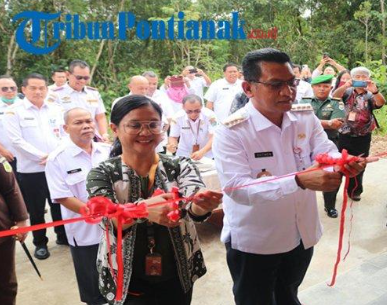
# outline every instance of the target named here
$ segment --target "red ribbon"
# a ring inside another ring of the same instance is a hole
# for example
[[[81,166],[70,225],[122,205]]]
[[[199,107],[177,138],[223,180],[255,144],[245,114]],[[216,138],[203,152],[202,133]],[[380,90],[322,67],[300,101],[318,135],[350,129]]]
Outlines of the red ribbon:
[[[85,221],[92,224],[99,223],[105,217],[109,219],[115,218],[117,221],[117,251],[116,255],[117,271],[117,277],[113,269],[113,268],[110,250],[110,242],[108,225],[106,225],[106,235],[108,250],[108,260],[111,273],[117,285],[116,294],[116,300],[118,301],[122,300],[123,288],[123,264],[122,241],[122,226],[125,224],[131,224],[134,218],[144,218],[148,217],[148,207],[153,206],[169,204],[172,209],[167,215],[170,220],[175,222],[179,220],[181,214],[179,204],[178,202],[182,200],[177,187],[173,187],[171,191],[174,194],[172,199],[165,202],[156,203],[148,205],[139,203],[138,205],[130,203],[122,204],[114,204],[112,201],[105,197],[99,196],[91,198],[81,210],[80,212],[83,216],[92,218],[86,218]],[[152,197],[166,193],[162,190],[158,189],[153,193]]]
[[[344,167],[351,162],[355,162],[360,160],[360,158],[355,156],[349,157],[347,150],[343,149],[341,158],[333,158],[327,154],[323,154],[316,156],[316,161],[323,165],[335,165],[340,166],[340,170],[345,176],[345,181],[343,193],[343,201],[340,218],[339,239],[338,244],[338,248],[337,252],[336,261],[334,265],[333,273],[331,281],[328,285],[332,287],[335,283],[337,275],[338,266],[341,260],[341,255],[343,243],[343,239],[345,227],[345,215],[347,207],[348,201],[348,196],[347,192],[350,178],[349,177],[348,172]],[[344,257],[348,255],[350,248],[350,241],[348,245],[348,250]],[[352,222],[352,216],[351,219]]]
[[[10,230],[0,231],[0,238],[42,229],[83,221],[94,224],[100,222],[104,217],[117,219],[117,279],[112,269],[112,273],[116,281],[117,287],[116,300],[122,300],[123,278],[122,241],[122,225],[131,223],[134,218],[144,218],[148,216],[148,207],[152,207],[169,204],[173,211],[169,212],[168,216],[171,221],[178,221],[181,216],[180,208],[181,202],[190,201],[193,197],[183,197],[178,193],[178,188],[174,187],[171,191],[174,195],[172,199],[147,205],[145,204],[136,204],[128,203],[123,205],[115,204],[105,197],[94,197],[88,201],[87,206],[81,209],[82,217],[41,224]],[[335,165],[339,165],[341,170],[345,173],[347,172],[344,166],[350,162],[359,160],[359,157],[354,157],[348,158],[348,154],[346,150],[342,150],[342,158],[334,159],[327,154],[323,154],[316,156],[316,161],[320,163],[321,167],[297,173],[293,173],[269,179],[231,188],[223,189],[223,191],[244,188],[253,185],[260,184],[308,172]],[[340,261],[345,220],[345,212],[347,205],[347,191],[349,180],[348,174],[346,177],[343,199],[344,198],[341,214],[339,241],[339,247],[333,277],[330,286],[334,285],[337,272],[337,268]],[[157,189],[152,196],[157,196],[166,192]],[[383,157],[387,156],[387,151],[376,155],[373,157]],[[106,237],[110,252],[110,242],[107,228]],[[111,256],[109,251],[109,265],[112,268]]]

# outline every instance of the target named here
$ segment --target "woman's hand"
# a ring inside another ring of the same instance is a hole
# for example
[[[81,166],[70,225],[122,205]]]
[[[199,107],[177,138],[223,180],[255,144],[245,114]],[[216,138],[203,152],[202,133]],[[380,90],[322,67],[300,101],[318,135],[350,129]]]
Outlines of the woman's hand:
[[[162,194],[158,196],[153,197],[146,200],[144,200],[144,203],[148,205],[148,214],[149,213],[148,217],[149,221],[156,223],[163,226],[170,227],[176,227],[180,225],[179,221],[175,222],[170,220],[167,216],[169,212],[173,211],[171,204],[166,204],[154,206],[149,206],[150,205],[157,203],[168,201],[168,200],[173,199],[174,195],[175,194],[167,193],[166,194]]]
[[[201,190],[194,196],[192,205],[191,206],[191,212],[196,215],[198,216],[202,216],[212,211],[217,208],[222,201],[223,194],[220,192],[208,190]]]

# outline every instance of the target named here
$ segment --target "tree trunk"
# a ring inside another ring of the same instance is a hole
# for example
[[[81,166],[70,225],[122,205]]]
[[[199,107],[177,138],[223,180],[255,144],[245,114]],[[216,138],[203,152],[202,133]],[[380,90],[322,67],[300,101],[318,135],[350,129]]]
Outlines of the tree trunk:
[[[386,36],[385,32],[386,28],[386,20],[384,4],[384,0],[380,0],[380,5],[382,17],[382,38],[382,64],[385,65],[386,65]]]
[[[92,79],[95,72],[96,68],[98,64],[99,59],[102,53],[104,45],[106,40],[101,40],[98,53],[97,54],[96,59],[91,71],[90,76],[90,84],[92,81]]]
[[[18,45],[16,44],[15,43],[15,32],[14,32],[11,37],[8,45],[7,60],[7,67],[6,74],[9,75],[11,74],[13,66],[14,58],[15,60],[16,53],[18,49]]]
[[[365,62],[368,63],[368,20],[365,24],[366,29],[365,34]]]

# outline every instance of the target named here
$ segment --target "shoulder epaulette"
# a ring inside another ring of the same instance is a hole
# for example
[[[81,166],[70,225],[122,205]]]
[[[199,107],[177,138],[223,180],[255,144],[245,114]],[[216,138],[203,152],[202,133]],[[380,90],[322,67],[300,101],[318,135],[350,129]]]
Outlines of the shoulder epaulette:
[[[62,87],[58,87],[54,89],[51,90],[54,92],[56,92],[64,89],[64,86],[60,86]]]
[[[93,87],[87,86],[86,87],[87,89],[95,91],[98,91],[98,89]]]
[[[304,103],[306,104],[293,104],[291,110],[293,112],[298,112],[309,111],[313,111],[313,108],[311,104],[310,104]]]
[[[330,99],[337,101],[341,101],[342,99],[341,98],[333,97]]]
[[[246,121],[249,117],[249,115],[245,108],[242,108],[232,114],[223,121],[222,124],[229,128],[230,128],[241,123],[242,122]]]

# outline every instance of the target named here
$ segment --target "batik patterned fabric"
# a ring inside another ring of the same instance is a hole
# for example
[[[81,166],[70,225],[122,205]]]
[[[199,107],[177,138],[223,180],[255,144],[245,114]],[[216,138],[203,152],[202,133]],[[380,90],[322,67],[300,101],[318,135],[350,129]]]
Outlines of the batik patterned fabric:
[[[134,170],[122,163],[121,156],[104,161],[96,168],[92,169],[88,176],[87,183],[87,189],[90,197],[101,196],[107,197],[115,203],[122,204],[130,202],[137,203],[141,201],[141,186],[140,179]],[[108,244],[105,231],[99,247],[97,262],[97,268],[100,276],[99,281],[100,290],[110,304],[119,305],[124,304],[132,273],[132,266],[136,236],[137,223],[123,232],[123,256],[124,264],[123,297],[121,301],[115,301],[116,284],[114,279],[117,275],[116,253],[117,247],[116,233],[112,222],[108,219],[104,219],[102,223],[104,230],[108,229],[112,270],[109,266],[108,251]],[[183,289],[186,293],[196,280],[206,273],[206,270],[194,222],[189,213],[185,213],[180,226],[168,229],[171,238],[177,265],[178,274]],[[159,154],[160,158],[155,179],[155,189],[159,188],[167,192],[174,186],[178,187],[181,194],[185,197],[193,196],[200,188],[205,187],[198,170],[191,160],[183,157],[172,157]],[[112,271],[115,275],[113,278]]]

